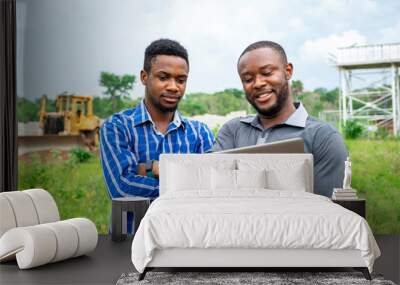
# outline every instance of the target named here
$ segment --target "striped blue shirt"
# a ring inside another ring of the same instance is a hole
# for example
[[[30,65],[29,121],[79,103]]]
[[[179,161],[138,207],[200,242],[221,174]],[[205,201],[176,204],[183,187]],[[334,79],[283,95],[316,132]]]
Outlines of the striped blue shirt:
[[[147,169],[151,168],[152,161],[158,160],[161,153],[201,153],[210,152],[214,142],[214,137],[208,126],[200,122],[182,117],[176,110],[173,121],[169,125],[165,134],[158,132],[144,103],[143,102],[134,108],[117,113],[113,115],[105,121],[101,128],[100,137],[100,153],[102,168],[109,195],[112,198],[128,196],[137,196],[153,198],[159,196],[159,180],[155,178],[137,175],[137,167],[139,163],[144,163]],[[128,232],[131,227],[131,219],[128,215]]]

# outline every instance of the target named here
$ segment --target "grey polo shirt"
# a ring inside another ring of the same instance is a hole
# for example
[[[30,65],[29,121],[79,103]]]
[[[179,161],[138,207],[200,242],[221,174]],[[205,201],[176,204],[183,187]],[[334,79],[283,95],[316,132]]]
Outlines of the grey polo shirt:
[[[224,124],[219,131],[213,151],[217,151],[277,141],[285,139],[300,137],[304,140],[305,152],[313,154],[314,164],[314,193],[326,196],[331,197],[334,187],[342,187],[344,172],[344,162],[348,155],[348,153],[341,136],[332,126],[309,115],[301,103],[295,103],[296,111],[284,122],[269,128],[264,128],[261,124],[258,116],[251,116],[235,118]]]

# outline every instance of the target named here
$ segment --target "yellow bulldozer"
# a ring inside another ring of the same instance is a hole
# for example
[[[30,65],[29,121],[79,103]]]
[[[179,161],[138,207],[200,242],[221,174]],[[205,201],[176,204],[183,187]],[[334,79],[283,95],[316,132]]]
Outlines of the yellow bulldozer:
[[[92,150],[96,150],[99,140],[100,118],[93,114],[93,96],[82,96],[80,95],[63,93],[63,94],[57,96],[55,102],[56,108],[56,112],[46,112],[47,98],[45,95],[41,96],[39,118],[39,125],[43,130],[44,136],[48,135],[67,136],[80,136],[85,146]]]

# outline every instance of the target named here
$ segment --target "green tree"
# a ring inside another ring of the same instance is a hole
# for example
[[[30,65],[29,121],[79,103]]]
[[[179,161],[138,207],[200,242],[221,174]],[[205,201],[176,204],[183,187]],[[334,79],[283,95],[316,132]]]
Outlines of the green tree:
[[[213,93],[206,93],[200,92],[187,94],[179,105],[179,110],[186,116],[202,115],[206,113],[211,114],[221,115],[225,115],[231,112],[240,110],[244,110],[248,113],[255,113],[255,111],[245,98],[243,91],[233,88],[225,89],[225,90]]]
[[[327,88],[316,88],[314,91],[314,93],[316,93],[320,95],[320,99],[322,100],[320,101],[334,103],[332,104],[338,105],[339,95],[339,89],[337,88],[330,90],[325,89]]]
[[[17,118],[18,122],[26,123],[32,121],[37,121],[39,120],[40,98],[38,98],[32,101],[26,98],[22,97],[17,97]],[[49,112],[54,112],[55,110],[55,100],[53,100],[49,98],[47,101],[46,107],[46,111]]]
[[[241,99],[245,97],[243,91],[235,88],[228,88],[230,89],[225,89],[223,92],[231,94],[237,99]]]
[[[114,113],[122,110],[134,107],[141,102],[142,98],[140,97],[136,99],[133,100],[129,98],[122,98],[118,97],[116,100],[116,109],[113,109],[113,103],[111,99],[112,98],[108,98],[94,97],[93,103],[93,107],[95,114],[101,118],[106,118],[110,116]]]
[[[112,103],[112,109],[115,113],[117,109],[118,99],[116,99],[122,97],[126,97],[129,95],[129,91],[132,89],[136,79],[134,75],[127,74],[120,76],[113,73],[103,71],[100,75],[100,80],[99,82],[101,86],[106,88],[105,94],[110,96]]]
[[[325,96],[324,100],[329,102],[334,103],[337,105],[338,105],[339,97],[339,89],[337,88],[330,90],[325,94]]]
[[[293,80],[291,83],[291,88],[292,94],[296,97],[301,93],[303,92],[304,87],[302,81],[298,80]]]
[[[201,115],[206,113],[207,111],[205,106],[200,103],[190,99],[185,99],[181,101],[179,105],[179,111],[182,112],[183,115],[188,116]]]
[[[17,118],[18,122],[21,122],[26,123],[30,121],[38,121],[39,105],[32,102],[25,98],[18,97],[17,100]]]

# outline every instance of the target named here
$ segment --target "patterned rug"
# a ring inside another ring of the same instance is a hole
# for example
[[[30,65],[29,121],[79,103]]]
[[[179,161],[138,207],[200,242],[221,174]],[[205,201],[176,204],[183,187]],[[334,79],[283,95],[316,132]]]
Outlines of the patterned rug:
[[[378,275],[372,275],[373,281],[366,280],[361,272],[151,272],[147,273],[144,280],[138,281],[139,273],[134,273],[122,274],[116,285],[129,285],[138,284],[142,285],[149,284],[155,284],[160,285],[167,284],[178,285],[195,284],[210,284],[216,285],[218,284],[227,285],[238,284],[236,285],[255,284],[266,284],[270,285],[281,284],[287,285],[302,284],[329,284],[327,285],[364,284],[395,285],[392,281],[384,280],[382,276]]]

